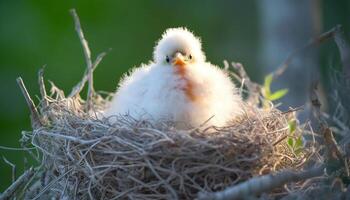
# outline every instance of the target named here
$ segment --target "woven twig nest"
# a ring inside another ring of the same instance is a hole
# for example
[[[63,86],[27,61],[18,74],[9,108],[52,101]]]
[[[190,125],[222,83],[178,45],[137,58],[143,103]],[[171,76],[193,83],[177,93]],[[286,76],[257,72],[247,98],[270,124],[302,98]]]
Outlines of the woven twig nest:
[[[288,134],[288,123],[292,116],[290,112],[284,113],[275,109],[264,110],[247,106],[246,114],[234,120],[230,126],[224,127],[217,127],[197,128],[189,130],[178,130],[173,127],[173,123],[167,122],[138,121],[129,116],[115,116],[113,120],[106,118],[100,119],[95,115],[84,111],[86,104],[77,96],[70,98],[65,98],[60,90],[55,87],[53,96],[44,98],[39,106],[41,126],[25,134],[34,146],[43,153],[42,162],[42,187],[36,191],[41,191],[51,183],[50,188],[45,192],[50,196],[66,197],[70,199],[167,199],[194,199],[199,192],[208,192],[221,190],[257,175],[265,174],[283,168],[298,168],[304,156],[293,154],[286,144],[286,138]],[[98,95],[94,95],[95,108],[103,108],[106,101]],[[38,192],[32,192],[28,198],[38,197]]]

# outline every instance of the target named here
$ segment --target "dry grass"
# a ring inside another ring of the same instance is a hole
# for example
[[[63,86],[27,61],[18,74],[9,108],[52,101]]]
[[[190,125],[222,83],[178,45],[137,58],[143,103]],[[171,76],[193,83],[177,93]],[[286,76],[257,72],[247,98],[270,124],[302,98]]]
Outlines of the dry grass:
[[[56,182],[48,188],[49,195],[82,199],[109,199],[113,198],[148,199],[192,199],[200,192],[217,191],[238,183],[257,175],[264,174],[284,168],[300,169],[307,153],[295,155],[285,143],[288,133],[288,122],[292,116],[291,112],[283,113],[276,109],[264,110],[251,107],[247,107],[246,115],[232,122],[232,125],[225,127],[212,127],[187,130],[177,130],[173,127],[171,122],[160,122],[138,121],[129,116],[114,116],[118,120],[100,119],[91,113],[87,114],[84,110],[86,104],[79,97],[71,98],[64,98],[63,93],[57,92],[54,98],[46,98],[49,104],[43,107],[39,107],[42,126],[25,135],[30,138],[35,147],[43,154],[42,161],[45,178]],[[102,107],[105,102],[99,95],[95,100],[95,105]],[[46,187],[48,183],[43,183],[41,190]],[[34,192],[31,196],[39,195]],[[56,88],[52,91],[60,91]]]

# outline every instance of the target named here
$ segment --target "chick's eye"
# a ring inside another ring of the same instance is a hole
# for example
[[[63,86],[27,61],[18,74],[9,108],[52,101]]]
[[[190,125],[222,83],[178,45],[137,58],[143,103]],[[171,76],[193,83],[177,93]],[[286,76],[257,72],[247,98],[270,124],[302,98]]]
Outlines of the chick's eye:
[[[169,57],[167,55],[166,57],[166,62],[169,63],[170,61]]]
[[[192,59],[192,55],[190,53],[189,58],[190,59]]]

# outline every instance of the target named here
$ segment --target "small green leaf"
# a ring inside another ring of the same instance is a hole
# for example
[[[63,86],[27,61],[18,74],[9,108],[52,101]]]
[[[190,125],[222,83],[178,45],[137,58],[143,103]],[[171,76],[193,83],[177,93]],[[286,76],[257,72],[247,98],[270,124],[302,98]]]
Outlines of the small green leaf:
[[[293,119],[289,121],[288,124],[289,133],[291,133],[291,134],[295,132],[297,125],[297,123],[295,119]]]
[[[303,147],[303,143],[302,136],[299,136],[295,141],[295,149],[301,149]]]
[[[269,95],[268,99],[271,101],[273,101],[281,98],[287,94],[288,93],[288,89],[283,89],[279,90],[275,92],[274,93]]]
[[[264,83],[264,87],[270,88],[273,78],[273,74],[271,73],[266,76],[265,77]]]
[[[294,143],[294,139],[290,137],[289,137],[287,141],[288,146],[293,149]]]
[[[271,92],[271,90],[270,89],[273,78],[273,74],[271,73],[269,74],[266,76],[265,75],[264,84],[264,88],[263,86],[264,90],[265,96],[266,97],[270,96]]]
[[[301,148],[300,149],[296,149],[294,152],[298,157],[303,151]]]

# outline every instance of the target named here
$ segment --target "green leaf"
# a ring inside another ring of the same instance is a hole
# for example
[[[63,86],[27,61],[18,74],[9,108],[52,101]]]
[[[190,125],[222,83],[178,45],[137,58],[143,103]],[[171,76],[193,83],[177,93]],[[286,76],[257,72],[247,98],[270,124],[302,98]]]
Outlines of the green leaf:
[[[288,89],[283,89],[279,90],[275,92],[274,93],[269,95],[268,98],[270,101],[273,101],[281,98],[287,94],[288,93]]]
[[[301,148],[300,149],[296,149],[294,152],[298,157],[303,151]]]
[[[295,149],[299,149],[303,148],[303,143],[302,136],[299,136],[295,141]]]
[[[294,143],[294,139],[290,137],[289,137],[287,141],[288,146],[293,149]]]
[[[264,90],[265,96],[266,97],[270,96],[271,92],[271,90],[270,89],[273,78],[273,74],[271,73],[269,74],[266,76],[265,75],[264,84],[264,88],[263,86]]]
[[[295,132],[297,125],[297,123],[295,119],[293,119],[289,121],[288,124],[289,133],[291,133],[291,134]]]

